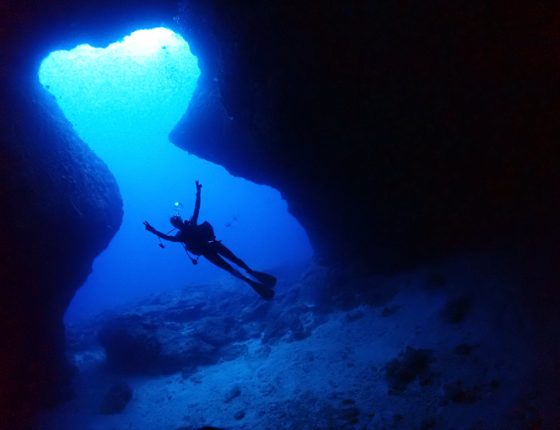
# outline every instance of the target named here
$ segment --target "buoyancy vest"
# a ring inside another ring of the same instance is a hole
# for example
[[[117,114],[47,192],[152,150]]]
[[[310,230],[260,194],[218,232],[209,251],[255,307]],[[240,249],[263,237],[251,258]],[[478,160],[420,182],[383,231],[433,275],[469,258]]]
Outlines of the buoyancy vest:
[[[210,223],[206,221],[196,226],[187,224],[178,232],[177,236],[184,245],[186,250],[196,255],[200,255],[209,249],[209,243],[216,240],[213,228]]]

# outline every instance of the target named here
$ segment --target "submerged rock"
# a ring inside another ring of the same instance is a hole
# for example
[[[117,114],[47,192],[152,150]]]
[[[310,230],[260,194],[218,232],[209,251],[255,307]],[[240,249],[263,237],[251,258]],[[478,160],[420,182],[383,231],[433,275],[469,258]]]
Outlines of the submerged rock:
[[[359,320],[364,317],[364,313],[362,310],[358,309],[350,311],[346,314],[345,319],[348,322],[353,322]]]
[[[106,415],[115,414],[122,412],[132,398],[132,390],[128,383],[121,381],[117,381],[109,388],[100,406],[99,412]]]
[[[120,372],[145,374],[170,373],[183,370],[183,373],[192,373],[199,366],[217,362],[220,357],[218,347],[199,338],[198,333],[191,335],[184,332],[182,326],[166,326],[162,320],[151,322],[147,318],[125,317],[120,317],[105,323],[99,334],[99,340],[106,352],[106,359],[109,366]],[[217,338],[213,335],[208,335],[208,339]],[[157,318],[163,318],[164,312]]]
[[[473,404],[479,402],[484,397],[496,393],[500,386],[500,382],[495,379],[487,383],[466,383],[462,380],[457,380],[451,383],[443,384],[443,396],[442,401],[444,404],[450,402],[461,404]]]
[[[477,345],[474,345],[466,343],[460,343],[453,348],[453,352],[458,355],[463,356],[469,356],[476,347],[477,349]]]
[[[398,394],[404,392],[409,384],[419,377],[428,377],[430,366],[433,361],[433,354],[431,350],[425,349],[416,349],[408,346],[404,351],[400,353],[398,357],[388,362],[385,368],[385,378],[389,386],[389,390],[390,394]]]
[[[235,385],[228,391],[224,397],[224,403],[228,403],[230,402],[241,395],[241,390],[239,386]]]
[[[194,325],[193,334],[194,337],[216,347],[220,347],[234,341],[242,340],[246,337],[242,326],[234,318],[228,317],[224,318],[220,317],[212,317],[210,318],[202,318]]]
[[[239,344],[235,343],[233,344],[226,345],[220,349],[220,360],[225,361],[230,361],[247,354],[249,350],[248,346],[244,344]]]
[[[462,380],[451,383],[443,385],[444,395],[444,401],[450,401],[454,403],[465,404],[472,404],[478,402],[481,398],[481,388],[479,385],[467,386],[466,387]]]
[[[275,343],[281,340],[292,341],[300,341],[310,336],[315,328],[322,323],[325,319],[324,315],[318,314],[315,308],[310,307],[300,303],[275,311],[267,321],[264,327],[262,338],[263,343]]]
[[[149,370],[151,373],[156,368],[162,347],[154,332],[145,328],[137,321],[132,321],[129,319],[123,318],[107,322],[101,329],[98,337],[101,344],[105,348],[107,364],[116,370],[127,372],[144,372]]]
[[[185,367],[196,370],[200,366],[216,363],[219,358],[218,348],[205,342],[185,335],[180,333],[171,333],[164,336],[159,336],[162,348],[157,365],[159,369],[162,373],[171,373],[183,369],[185,372]]]
[[[241,411],[237,411],[234,415],[234,418],[237,420],[241,420],[246,416],[246,412],[242,410],[239,410]]]
[[[395,305],[389,306],[384,307],[381,313],[381,316],[384,317],[388,317],[393,315],[398,312],[398,311],[401,307],[400,305],[396,304]]]
[[[449,300],[446,304],[440,313],[440,318],[445,322],[451,324],[457,324],[463,322],[472,309],[472,300],[467,297],[456,298],[458,299]]]

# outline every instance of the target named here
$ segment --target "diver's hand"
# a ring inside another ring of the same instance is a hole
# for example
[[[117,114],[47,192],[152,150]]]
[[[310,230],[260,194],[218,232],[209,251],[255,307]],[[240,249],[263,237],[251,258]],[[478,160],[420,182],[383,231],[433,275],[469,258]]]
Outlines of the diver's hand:
[[[154,227],[150,225],[147,221],[144,221],[143,223],[145,227],[146,230],[152,233],[154,233],[156,231]]]
[[[197,192],[201,190],[202,186],[198,180],[195,181]]]

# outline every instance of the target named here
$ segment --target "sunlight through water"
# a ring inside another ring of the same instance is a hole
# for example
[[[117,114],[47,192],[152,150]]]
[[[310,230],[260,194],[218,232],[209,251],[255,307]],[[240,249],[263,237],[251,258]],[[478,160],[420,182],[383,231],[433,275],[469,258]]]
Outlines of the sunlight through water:
[[[52,94],[78,134],[107,165],[117,180],[124,202],[123,224],[106,251],[95,260],[92,274],[77,294],[66,316],[67,320],[77,319],[162,290],[188,287],[197,288],[203,283],[209,294],[223,282],[236,282],[206,261],[193,267],[179,245],[169,243],[164,250],[158,247],[155,237],[144,231],[142,223],[146,219],[162,232],[170,231],[169,216],[176,212],[174,202],[182,202],[184,217],[189,217],[193,207],[195,191],[194,180],[203,183],[200,221],[208,220],[214,227],[217,237],[254,268],[266,270],[309,259],[312,251],[305,231],[288,212],[287,205],[278,191],[230,175],[223,167],[197,158],[169,142],[168,135],[187,110],[201,73],[197,59],[191,52],[187,42],[179,35],[164,27],[150,30],[140,30],[105,48],[81,45],[70,51],[55,51],[44,60],[39,71],[40,82]]]

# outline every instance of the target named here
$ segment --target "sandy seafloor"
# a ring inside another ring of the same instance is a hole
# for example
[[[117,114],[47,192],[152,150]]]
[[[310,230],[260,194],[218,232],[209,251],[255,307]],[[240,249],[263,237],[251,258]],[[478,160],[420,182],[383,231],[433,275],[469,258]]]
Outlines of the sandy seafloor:
[[[99,316],[77,327],[70,327],[68,336],[83,336],[70,349],[79,371],[75,381],[74,399],[43,416],[37,428],[43,430],[115,430],[138,429],[184,430],[210,426],[228,429],[508,429],[553,429],[555,424],[541,417],[542,402],[533,375],[530,325],[521,318],[515,303],[506,299],[492,276],[474,274],[469,266],[452,265],[393,277],[347,278],[315,267],[280,280],[275,301],[268,306],[242,283],[225,280],[218,290],[201,292],[195,288],[157,296],[122,311],[161,325],[166,325],[166,312],[182,303],[203,303],[234,316],[233,324],[249,324],[243,316],[250,313],[253,319],[246,338],[231,339],[240,353],[237,357],[225,356],[216,363],[199,367],[193,372],[176,371],[164,374],[119,373],[108,369],[104,362],[104,351],[96,342],[96,330],[109,316]],[[134,393],[122,412],[109,415],[99,413],[100,404],[110,385],[116,380],[128,382]],[[193,322],[173,326],[187,335]]]

